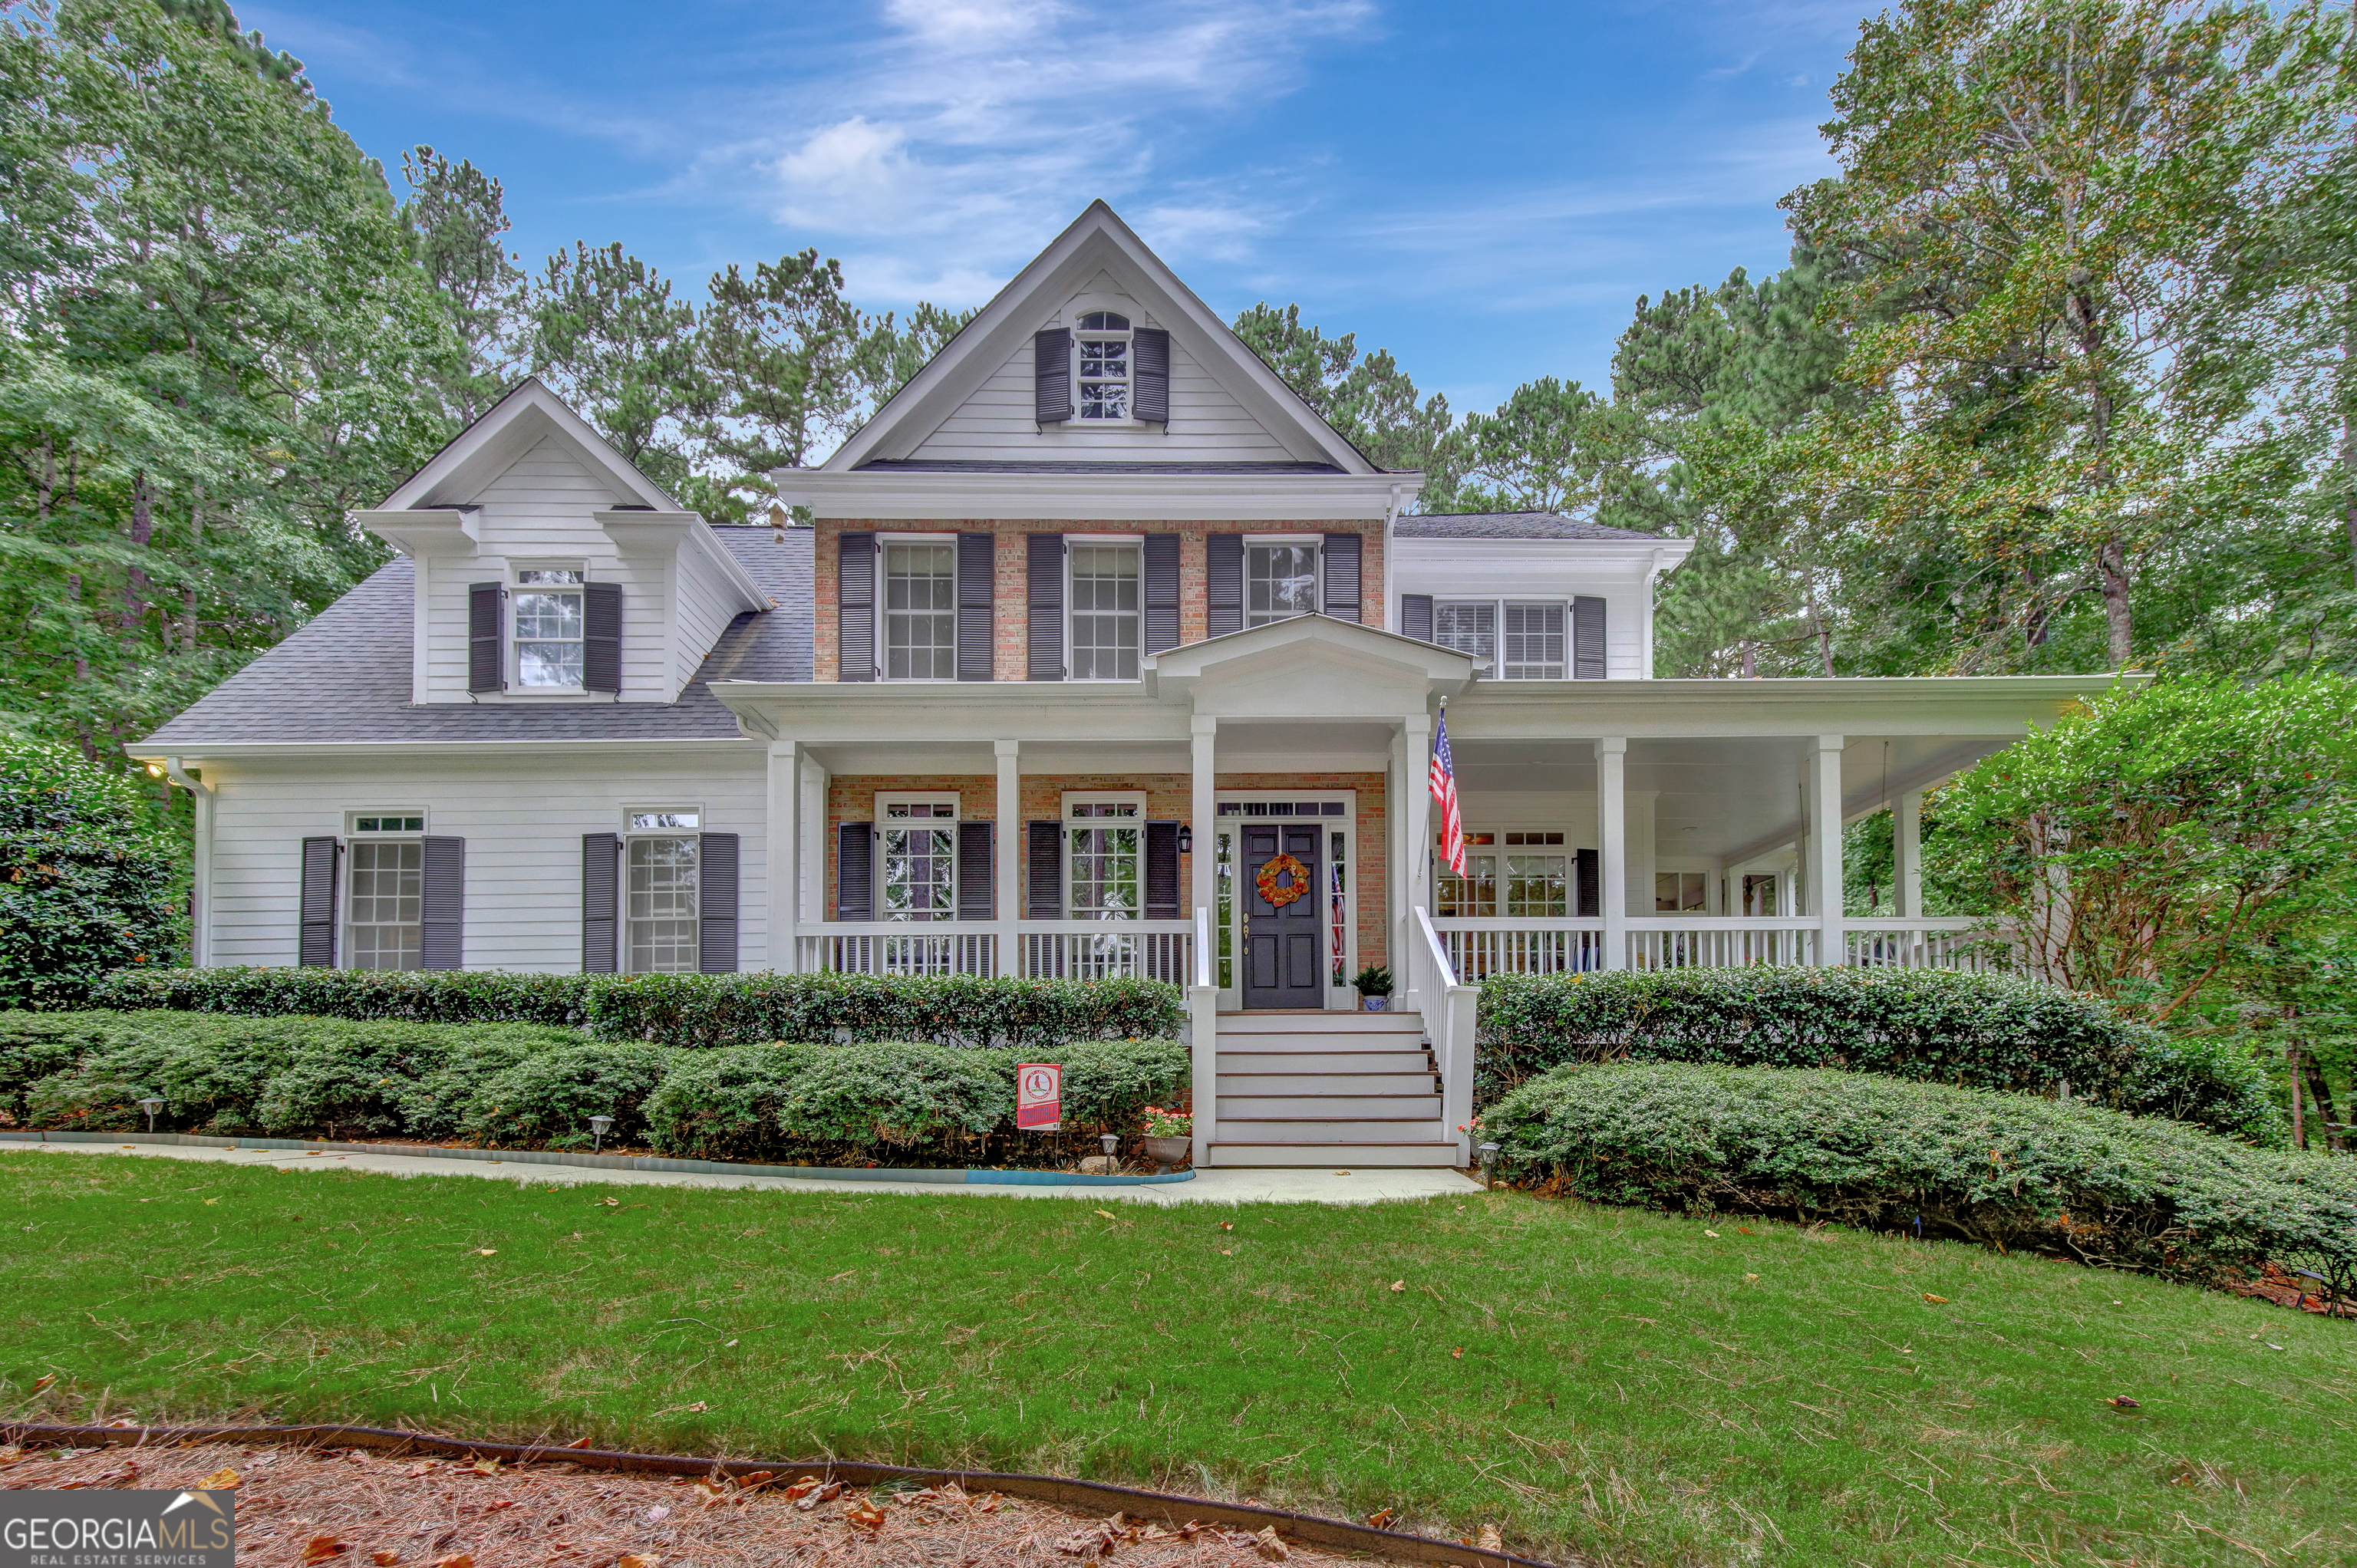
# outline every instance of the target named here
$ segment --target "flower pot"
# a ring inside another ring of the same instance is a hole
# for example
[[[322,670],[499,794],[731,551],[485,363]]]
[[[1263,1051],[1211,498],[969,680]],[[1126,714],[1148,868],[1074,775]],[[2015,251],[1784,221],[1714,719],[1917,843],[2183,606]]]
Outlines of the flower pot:
[[[1191,1152],[1191,1138],[1180,1136],[1148,1136],[1142,1141],[1145,1154],[1157,1164],[1157,1174],[1167,1174],[1174,1167],[1189,1158]]]
[[[1380,1013],[1385,1011],[1388,999],[1387,995],[1366,995],[1361,998],[1364,1010],[1370,1013]]]

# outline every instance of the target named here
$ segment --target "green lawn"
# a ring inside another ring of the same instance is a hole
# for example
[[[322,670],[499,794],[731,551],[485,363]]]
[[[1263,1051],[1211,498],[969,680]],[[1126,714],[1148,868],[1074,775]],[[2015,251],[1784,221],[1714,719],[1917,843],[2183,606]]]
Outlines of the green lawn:
[[[0,1300],[0,1409],[339,1419],[692,1452],[856,1457],[1049,1471],[1262,1498],[1351,1516],[1394,1505],[1411,1528],[1462,1534],[1491,1520],[1523,1551],[1581,1549],[1619,1563],[2350,1563],[2357,1541],[2357,1325],[2051,1262],[1753,1220],[1704,1222],[1502,1194],[1358,1208],[1098,1206],[1060,1200],[758,1193],[305,1173],[68,1154],[0,1156],[11,1245]]]

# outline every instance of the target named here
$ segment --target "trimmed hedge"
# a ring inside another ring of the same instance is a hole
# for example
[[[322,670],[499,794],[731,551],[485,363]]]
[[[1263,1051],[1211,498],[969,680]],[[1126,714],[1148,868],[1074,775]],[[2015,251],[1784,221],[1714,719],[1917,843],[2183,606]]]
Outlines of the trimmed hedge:
[[[145,1125],[135,1101],[152,1091],[168,1101],[157,1128],[222,1134],[471,1140],[497,1146],[587,1147],[590,1115],[616,1117],[608,1143],[691,1157],[886,1164],[1049,1162],[1096,1150],[1095,1134],[1111,1130],[1134,1142],[1147,1103],[1171,1103],[1187,1096],[1191,1053],[1170,1038],[1063,1043],[1052,1053],[1064,1066],[1064,1127],[1052,1136],[1017,1133],[1012,1124],[1016,1066],[1032,1051],[913,1043],[683,1047],[588,1039],[576,1030],[515,1025],[433,1025],[394,1020],[243,1017],[151,1013],[0,1013],[0,1121],[43,1128],[128,1131]]]
[[[2018,977],[1943,971],[1757,966],[1745,968],[1611,972],[1491,978],[1480,999],[1476,1100],[1486,1104],[1527,1080],[1564,1064],[1631,1058],[1782,1067],[1833,1067],[1977,1088],[2050,1095],[2066,1079],[2074,1095],[2108,1098],[2142,1052],[2164,1038],[2157,1029],[2125,1020],[2099,1001]]]
[[[130,1011],[161,1009],[259,1016],[291,1015],[470,1024],[511,1023],[584,1027],[596,1036],[686,1047],[889,1039],[1037,1049],[1075,1040],[1168,1036],[1180,1032],[1184,1010],[1178,987],[1145,980],[1040,981],[969,977],[886,977],[833,974],[544,974],[504,972],[383,972],[250,967],[118,972],[98,985],[90,1005]]]
[[[1483,1117],[1482,1135],[1500,1144],[1499,1167],[1511,1180],[1548,1185],[1588,1198],[1690,1212],[1730,1209],[1910,1230],[1919,1215],[1926,1233],[1953,1235],[1994,1247],[2061,1253],[2093,1264],[2201,1279],[2255,1273],[2267,1260],[2324,1274],[2342,1292],[2357,1286],[2357,1161],[2249,1146],[2169,1119],[2132,1116],[2095,1106],[1839,1071],[1649,1062],[1561,1068],[1511,1092]]]

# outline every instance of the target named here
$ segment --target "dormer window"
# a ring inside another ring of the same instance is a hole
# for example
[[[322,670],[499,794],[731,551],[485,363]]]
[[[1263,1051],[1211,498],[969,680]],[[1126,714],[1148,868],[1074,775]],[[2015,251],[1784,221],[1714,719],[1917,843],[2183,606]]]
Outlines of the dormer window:
[[[567,568],[519,569],[513,600],[516,684],[524,689],[581,690],[586,681],[584,595],[585,571]]]
[[[1083,313],[1078,326],[1078,417],[1084,421],[1129,421],[1132,417],[1132,338],[1130,319],[1115,312]]]

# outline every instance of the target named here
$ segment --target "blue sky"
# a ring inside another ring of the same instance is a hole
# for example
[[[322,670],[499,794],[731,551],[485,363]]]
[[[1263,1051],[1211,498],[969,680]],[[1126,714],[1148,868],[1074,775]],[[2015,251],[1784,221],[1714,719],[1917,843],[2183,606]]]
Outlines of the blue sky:
[[[619,242],[699,293],[710,271],[813,245],[843,258],[853,296],[870,308],[979,304],[1094,197],[1104,196],[1213,306],[1229,317],[1258,299],[1300,302],[1308,320],[1394,350],[1422,389],[1485,411],[1522,381],[1552,372],[1604,386],[1613,343],[1638,294],[1781,265],[1787,245],[1776,199],[1830,168],[1815,130],[1866,5],[1857,0],[1458,5],[1391,0],[886,0],[791,7],[732,0],[658,7],[567,1],[278,0],[238,8],[242,22],[298,56],[348,131],[396,171],[402,148],[424,141],[502,178],[525,264],[576,239]]]

